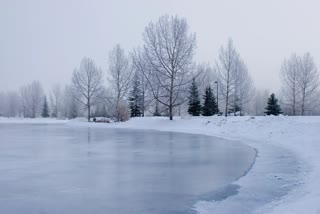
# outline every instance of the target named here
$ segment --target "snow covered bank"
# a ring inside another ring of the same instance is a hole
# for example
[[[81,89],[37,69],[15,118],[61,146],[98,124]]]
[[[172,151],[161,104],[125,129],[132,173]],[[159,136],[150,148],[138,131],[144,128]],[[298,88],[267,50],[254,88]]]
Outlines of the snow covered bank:
[[[237,193],[232,196],[222,201],[201,201],[195,204],[195,210],[201,213],[248,213],[253,210],[256,213],[265,213],[282,214],[301,213],[316,214],[320,213],[320,184],[318,180],[320,176],[320,159],[319,155],[320,151],[320,117],[271,117],[209,117],[177,118],[173,121],[170,121],[166,118],[136,118],[124,123],[117,123],[107,124],[80,122],[83,120],[63,121],[58,121],[68,125],[75,126],[79,126],[121,128],[150,129],[164,131],[171,131],[200,134],[210,135],[243,142],[257,149],[259,153],[255,164],[249,173],[233,184],[232,189]],[[40,123],[41,119],[32,120],[0,119],[0,123],[4,123],[8,122],[13,123]],[[45,119],[41,123],[51,123],[51,120]]]
[[[81,125],[96,127],[108,127],[146,129],[152,129],[166,131],[172,131],[210,135],[243,142],[255,148],[260,152],[256,163],[248,175],[240,179],[235,184],[241,186],[238,194],[223,201],[211,202],[202,201],[195,205],[195,209],[200,213],[241,213],[236,210],[242,208],[245,214],[245,205],[249,210],[254,207],[254,213],[275,213],[279,214],[294,213],[302,213],[315,214],[320,213],[320,184],[318,180],[320,176],[320,159],[319,155],[320,151],[320,117],[286,117],[282,116],[278,117],[268,116],[270,117],[228,117],[230,118],[219,117],[175,118],[175,121],[170,121],[166,118],[135,118],[125,123],[105,124],[92,124],[74,123],[74,125]],[[269,199],[270,195],[263,195],[272,185],[276,183],[289,192],[283,196],[281,192],[272,199]],[[296,174],[288,173],[288,168],[296,171]],[[262,206],[258,208],[249,203],[255,203]],[[267,200],[268,204],[265,204],[257,200]],[[233,207],[233,209],[224,209],[227,207]],[[234,206],[229,206],[231,202]],[[298,160],[294,159],[298,156]]]

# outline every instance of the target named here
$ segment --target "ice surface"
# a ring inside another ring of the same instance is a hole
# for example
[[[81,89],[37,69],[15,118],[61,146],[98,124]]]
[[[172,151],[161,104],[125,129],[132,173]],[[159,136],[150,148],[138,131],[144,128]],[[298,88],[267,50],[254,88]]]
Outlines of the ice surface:
[[[13,214],[29,213],[36,214],[85,214],[93,213],[132,214],[173,214],[194,212],[190,209],[197,201],[205,199],[223,200],[236,193],[239,186],[229,185],[246,173],[251,166],[255,156],[255,150],[245,145],[207,136],[166,132],[82,127],[63,125],[0,124],[0,213]]]

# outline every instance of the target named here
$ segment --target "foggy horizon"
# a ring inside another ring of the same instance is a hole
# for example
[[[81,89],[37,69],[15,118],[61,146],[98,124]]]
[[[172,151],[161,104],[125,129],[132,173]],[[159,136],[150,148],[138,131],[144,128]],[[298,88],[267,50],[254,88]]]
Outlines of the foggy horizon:
[[[105,78],[108,71],[108,53],[118,43],[124,48],[127,53],[134,48],[142,45],[142,34],[148,23],[157,21],[159,17],[165,14],[186,18],[190,31],[196,33],[197,41],[197,47],[194,59],[197,63],[209,63],[213,65],[216,59],[221,45],[226,45],[229,37],[233,39],[236,48],[247,65],[256,89],[266,89],[270,92],[278,92],[280,87],[279,72],[284,58],[289,58],[292,53],[302,54],[310,52],[318,66],[320,62],[320,45],[317,41],[320,36],[320,29],[316,24],[320,17],[316,12],[319,5],[316,1],[277,1],[259,2],[247,0],[243,2],[229,1],[220,2],[202,1],[165,1],[151,2],[143,0],[133,2],[129,1],[119,1],[115,2],[107,1],[35,1],[0,1],[0,22],[3,34],[0,43],[1,49],[0,70],[1,74],[0,85],[0,91],[16,90],[34,80],[39,80],[48,93],[53,85],[59,83],[63,85],[70,83],[73,69],[79,66],[81,59],[86,56],[92,58],[103,71]]]

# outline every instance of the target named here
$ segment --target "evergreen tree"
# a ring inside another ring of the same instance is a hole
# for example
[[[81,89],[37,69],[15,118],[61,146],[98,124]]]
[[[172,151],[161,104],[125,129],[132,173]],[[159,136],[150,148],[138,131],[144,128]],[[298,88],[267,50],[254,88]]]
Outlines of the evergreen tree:
[[[193,116],[199,116],[201,112],[201,108],[199,95],[197,86],[194,78],[190,87],[189,104],[188,113],[192,115]]]
[[[132,87],[133,87],[131,91],[130,92],[129,101],[131,113],[131,117],[140,117],[142,114],[141,110],[142,108],[142,93],[140,81],[138,73],[136,72],[133,79]]]
[[[275,98],[275,94],[273,92],[270,97],[271,98],[268,98],[267,108],[266,106],[265,110],[266,108],[265,114],[270,115],[276,115],[276,116],[283,113],[282,112],[280,105],[278,103],[278,99]]]
[[[49,117],[49,109],[47,99],[45,95],[44,98],[42,113],[42,117],[46,118]]]
[[[211,87],[210,86],[205,88],[205,94],[203,98],[204,99],[204,103],[202,109],[202,115],[205,116],[211,116],[218,113],[219,111],[215,98],[212,91]]]

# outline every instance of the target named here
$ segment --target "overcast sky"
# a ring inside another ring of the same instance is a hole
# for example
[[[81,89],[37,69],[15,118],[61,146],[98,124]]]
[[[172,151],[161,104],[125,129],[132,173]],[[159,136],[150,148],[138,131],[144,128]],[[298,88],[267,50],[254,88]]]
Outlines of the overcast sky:
[[[228,37],[232,37],[236,47],[247,64],[250,72],[253,77],[256,88],[265,89],[277,92],[280,85],[278,73],[283,59],[295,51],[298,55],[308,51],[314,56],[317,65],[320,65],[320,3],[316,1],[303,0],[299,1],[291,0],[236,0],[232,1],[208,0],[160,0],[156,1],[146,0],[123,0],[105,1],[91,0],[86,1],[76,0],[0,0],[0,91],[12,90],[38,79],[48,91],[54,83],[69,84],[73,69],[78,66],[82,57],[87,56],[93,58],[102,69],[107,73],[107,62],[109,50],[118,42],[127,50],[142,44],[142,33],[146,25],[151,21],[156,21],[158,17],[165,14],[182,16],[186,18],[192,32],[196,32],[197,38],[197,49],[195,59],[199,62],[209,62],[213,64],[217,56],[219,47],[227,42]]]

